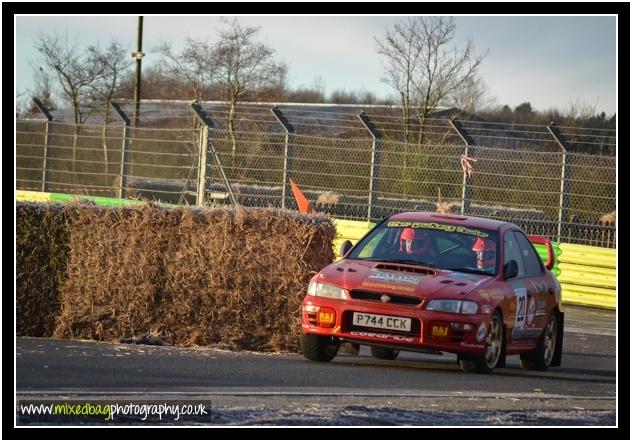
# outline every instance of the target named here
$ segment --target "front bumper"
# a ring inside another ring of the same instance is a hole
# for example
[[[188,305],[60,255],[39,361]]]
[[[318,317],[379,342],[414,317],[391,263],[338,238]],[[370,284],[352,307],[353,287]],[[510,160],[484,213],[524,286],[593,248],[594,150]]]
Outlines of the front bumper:
[[[378,345],[414,351],[437,351],[478,355],[484,351],[486,335],[489,329],[490,314],[467,315],[429,311],[416,307],[400,306],[377,302],[367,302],[352,300],[336,300],[318,297],[305,296],[302,313],[302,333],[336,337],[340,339],[370,345]],[[404,331],[353,325],[353,312],[407,318],[411,318],[411,331]]]

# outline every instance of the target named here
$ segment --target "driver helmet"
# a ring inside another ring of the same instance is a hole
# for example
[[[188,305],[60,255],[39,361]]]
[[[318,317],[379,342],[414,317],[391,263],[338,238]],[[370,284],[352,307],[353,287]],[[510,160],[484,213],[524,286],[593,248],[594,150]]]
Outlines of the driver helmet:
[[[489,269],[495,267],[495,261],[496,249],[495,242],[491,240],[478,237],[474,243],[472,249],[476,254],[476,263],[478,269]]]
[[[423,230],[416,230],[412,228],[404,228],[400,237],[400,252],[405,251],[407,255],[416,254],[421,254],[425,253],[430,249],[431,243],[431,239],[427,232]]]

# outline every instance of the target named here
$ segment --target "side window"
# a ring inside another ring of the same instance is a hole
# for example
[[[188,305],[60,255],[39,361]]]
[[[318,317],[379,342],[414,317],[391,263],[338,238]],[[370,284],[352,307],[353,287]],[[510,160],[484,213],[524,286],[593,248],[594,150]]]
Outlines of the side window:
[[[518,242],[518,243],[525,267],[525,276],[538,276],[543,273],[543,269],[541,261],[539,257],[525,235],[521,232],[515,231],[514,234]]]
[[[518,243],[514,235],[514,232],[510,231],[505,233],[504,240],[504,258],[503,267],[511,260],[515,260],[518,265],[518,273],[517,277],[521,277],[525,276],[525,267]]]

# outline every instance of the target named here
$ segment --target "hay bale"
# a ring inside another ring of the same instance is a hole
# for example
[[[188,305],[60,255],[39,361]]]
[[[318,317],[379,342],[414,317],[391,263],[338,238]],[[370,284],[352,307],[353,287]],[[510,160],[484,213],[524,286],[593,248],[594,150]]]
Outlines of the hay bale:
[[[605,223],[612,223],[616,222],[616,210],[609,213],[602,215],[599,219],[600,222]]]
[[[202,345],[220,343],[234,349],[267,350],[297,350],[300,327],[299,308],[309,280],[315,273],[333,260],[332,244],[335,229],[329,218],[308,216],[278,209],[163,208],[147,205],[139,208],[74,207],[69,215],[70,225],[68,276],[62,290],[63,308],[55,333],[56,337],[84,338],[114,341],[151,332],[161,336],[169,343],[179,345]]]
[[[48,337],[52,335],[60,308],[60,289],[65,277],[68,247],[68,234],[65,212],[62,205],[23,203],[17,202],[16,207],[16,334],[39,337]]]
[[[341,195],[337,194],[334,193],[330,191],[328,191],[321,193],[318,197],[316,203],[318,205],[333,205],[338,204]]]

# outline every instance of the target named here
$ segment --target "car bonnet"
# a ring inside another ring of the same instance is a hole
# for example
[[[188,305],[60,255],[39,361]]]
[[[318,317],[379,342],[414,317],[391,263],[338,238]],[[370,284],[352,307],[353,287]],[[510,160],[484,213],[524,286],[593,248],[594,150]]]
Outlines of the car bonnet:
[[[357,260],[343,259],[329,266],[319,273],[318,282],[333,284],[349,290],[362,290],[416,296],[421,296],[427,299],[441,297],[462,298],[468,295],[471,291],[493,278],[489,276],[481,275],[429,268],[417,266]]]

